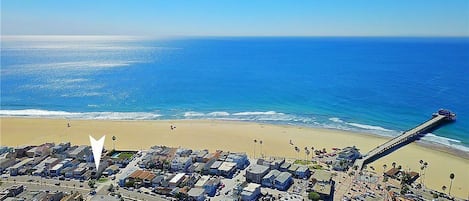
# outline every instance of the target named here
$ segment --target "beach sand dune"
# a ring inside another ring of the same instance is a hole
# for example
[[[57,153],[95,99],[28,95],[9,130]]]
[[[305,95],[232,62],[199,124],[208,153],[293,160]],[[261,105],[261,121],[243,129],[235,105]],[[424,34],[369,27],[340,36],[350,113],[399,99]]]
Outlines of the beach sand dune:
[[[96,138],[106,135],[105,147],[111,150],[113,143],[110,136],[116,136],[115,145],[117,149],[130,149],[134,150],[147,149],[154,145],[163,145],[177,147],[186,147],[196,149],[208,149],[212,151],[219,149],[246,153],[253,156],[254,150],[258,158],[262,149],[262,153],[267,156],[280,156],[294,158],[298,156],[294,149],[296,145],[302,150],[306,147],[318,149],[326,148],[329,152],[334,146],[339,148],[356,145],[363,154],[388,139],[366,134],[360,134],[336,130],[306,128],[295,126],[273,125],[256,123],[206,120],[121,121],[47,119],[13,118],[1,118],[1,133],[0,144],[9,146],[34,145],[49,142],[62,142],[69,141],[75,144],[89,144],[88,134]],[[452,194],[465,199],[469,194],[469,160],[456,156],[412,143],[369,165],[374,167],[379,172],[383,171],[383,164],[390,168],[393,161],[407,170],[410,169],[419,172],[420,167],[419,160],[423,160],[429,163],[426,173],[425,186],[435,189],[440,190],[443,185],[449,186],[449,173],[455,173],[456,177],[453,183]],[[262,147],[259,143],[255,144],[254,139],[263,141]],[[299,155],[300,159],[305,157],[304,150]],[[294,145],[289,144],[290,139]],[[66,124],[70,122],[70,128]],[[171,126],[176,126],[172,130]]]

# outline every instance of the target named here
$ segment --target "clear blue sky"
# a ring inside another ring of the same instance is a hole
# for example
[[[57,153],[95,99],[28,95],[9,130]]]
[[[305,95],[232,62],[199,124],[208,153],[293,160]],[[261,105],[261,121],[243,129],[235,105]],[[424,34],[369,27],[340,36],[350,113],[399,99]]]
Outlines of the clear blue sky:
[[[469,0],[323,0],[300,0],[296,1],[276,0],[199,0],[195,1],[165,0],[158,1],[148,0],[88,0],[1,0],[1,19],[2,35],[71,34],[76,35],[86,34],[95,35],[136,35],[159,36],[313,36],[469,36]]]

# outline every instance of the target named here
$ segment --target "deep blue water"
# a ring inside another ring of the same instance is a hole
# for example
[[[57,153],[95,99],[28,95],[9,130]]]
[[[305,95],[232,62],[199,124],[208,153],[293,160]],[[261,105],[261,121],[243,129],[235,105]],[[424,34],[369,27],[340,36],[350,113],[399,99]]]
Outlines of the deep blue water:
[[[113,37],[3,37],[1,44],[1,116],[36,116],[62,118],[117,119],[161,119],[212,118],[242,120],[342,129],[393,136],[426,120],[439,108],[449,108],[458,114],[457,121],[426,136],[425,140],[437,142],[468,151],[469,143],[469,38],[296,38],[232,38],[226,37],[163,39],[155,40]]]

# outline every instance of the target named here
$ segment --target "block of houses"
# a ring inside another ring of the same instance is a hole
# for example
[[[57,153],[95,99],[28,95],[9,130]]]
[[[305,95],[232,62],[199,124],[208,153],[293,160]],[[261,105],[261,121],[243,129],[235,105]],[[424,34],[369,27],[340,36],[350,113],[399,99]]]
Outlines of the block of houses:
[[[287,171],[291,173],[292,175],[296,176],[296,170],[300,167],[296,164],[292,164],[288,169]]]
[[[10,176],[15,176],[19,175],[20,170],[26,166],[35,159],[31,158],[26,158],[10,167],[9,170],[10,172]]]
[[[191,188],[187,193],[188,197],[192,200],[197,201],[204,201],[205,199],[205,190],[203,188],[199,188],[195,187],[196,188]]]
[[[292,164],[287,162],[286,162],[281,165],[279,170],[283,172],[284,172],[288,171],[290,167]]]
[[[90,147],[85,145],[80,145],[82,146],[79,146],[74,149],[69,153],[69,157],[76,159],[82,160],[86,156],[90,157],[92,155],[90,149]],[[87,160],[86,158],[85,160]]]
[[[198,181],[194,184],[194,187],[203,188],[208,195],[212,197],[213,196],[217,193],[216,192],[217,189],[220,184],[220,179],[206,175],[203,175],[205,176],[200,177]]]
[[[0,172],[2,172],[8,168],[8,167],[12,166],[17,163],[17,160],[13,158],[1,158],[0,161]]]
[[[250,166],[247,168],[245,176],[247,182],[251,182],[260,184],[262,182],[262,178],[269,172],[269,167],[261,165],[254,164]]]
[[[299,166],[295,172],[296,177],[299,178],[305,179],[309,178],[310,174],[310,171],[308,167],[304,166]]]
[[[313,184],[313,191],[317,192],[317,193],[322,197],[320,198],[325,200],[330,198],[331,197],[332,189],[332,173],[328,171],[322,170],[315,170],[311,177],[311,181]]]
[[[172,188],[177,187],[185,178],[185,173],[177,173],[169,182],[169,187]]]
[[[272,158],[263,159],[259,159],[257,160],[257,164],[267,166],[271,169],[275,169],[280,170],[281,164],[282,166],[285,162],[285,160],[284,158],[270,157]]]
[[[257,200],[261,192],[260,191],[260,185],[258,184],[253,183],[249,183],[246,187],[244,187],[241,193],[241,197],[242,201],[252,201]]]
[[[219,168],[223,162],[224,161],[217,161],[219,160],[215,161],[210,165],[209,174],[215,175],[219,175],[220,174],[219,172]]]
[[[227,162],[225,161],[219,166],[218,171],[219,174],[225,177],[231,178],[233,176],[237,169],[237,164],[233,162]]]
[[[171,171],[178,172],[186,172],[192,164],[192,159],[189,157],[175,157],[171,162],[170,168],[171,166]]]
[[[238,169],[243,169],[249,165],[249,162],[246,154],[244,153],[229,153],[225,161],[230,162],[235,162]]]
[[[274,183],[274,187],[279,190],[284,191],[288,190],[288,189],[291,185],[293,182],[292,174],[288,172],[282,172],[275,178]]]
[[[133,183],[137,186],[151,186],[152,182],[152,180],[157,176],[151,172],[142,170],[137,170],[127,177],[127,181],[125,182],[135,182]]]
[[[112,165],[108,167],[103,171],[103,175],[107,175],[107,176],[116,174],[118,173],[120,169],[118,165]]]
[[[275,186],[274,185],[274,182],[277,177],[281,172],[275,169],[272,170],[262,178],[262,183],[261,181],[262,186],[271,187]]]

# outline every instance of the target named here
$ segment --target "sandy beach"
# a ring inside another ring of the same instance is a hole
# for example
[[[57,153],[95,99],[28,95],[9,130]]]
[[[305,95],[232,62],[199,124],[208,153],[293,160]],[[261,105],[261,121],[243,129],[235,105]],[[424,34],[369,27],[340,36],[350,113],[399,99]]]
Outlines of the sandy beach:
[[[88,134],[96,138],[106,135],[105,147],[112,148],[113,144],[111,137],[116,135],[115,145],[117,149],[131,149],[135,150],[146,149],[153,145],[164,145],[176,147],[186,147],[196,149],[208,149],[212,151],[218,149],[241,152],[245,152],[252,156],[256,151],[256,157],[260,156],[261,148],[264,155],[269,156],[297,157],[294,146],[299,146],[301,150],[305,147],[325,148],[330,151],[334,146],[339,148],[356,145],[363,154],[387,139],[365,134],[354,133],[336,130],[305,128],[296,126],[271,125],[256,123],[224,121],[198,120],[131,121],[81,120],[50,119],[10,118],[1,118],[1,133],[0,144],[4,146],[37,145],[47,142],[62,142],[69,141],[75,144],[89,144]],[[369,165],[375,167],[376,171],[383,171],[383,164],[387,164],[388,169],[394,161],[405,169],[411,169],[418,172],[420,159],[426,161],[429,165],[426,171],[425,185],[430,188],[440,190],[443,185],[449,186],[450,181],[449,174],[453,172],[456,176],[453,185],[452,194],[462,198],[467,198],[469,191],[469,160],[461,157],[412,143]],[[263,140],[263,145],[254,145],[253,139]],[[176,126],[174,130],[169,129],[171,125]],[[300,153],[300,158],[304,158],[304,153]],[[288,144],[291,139],[294,145]],[[68,122],[72,127],[66,127]]]

